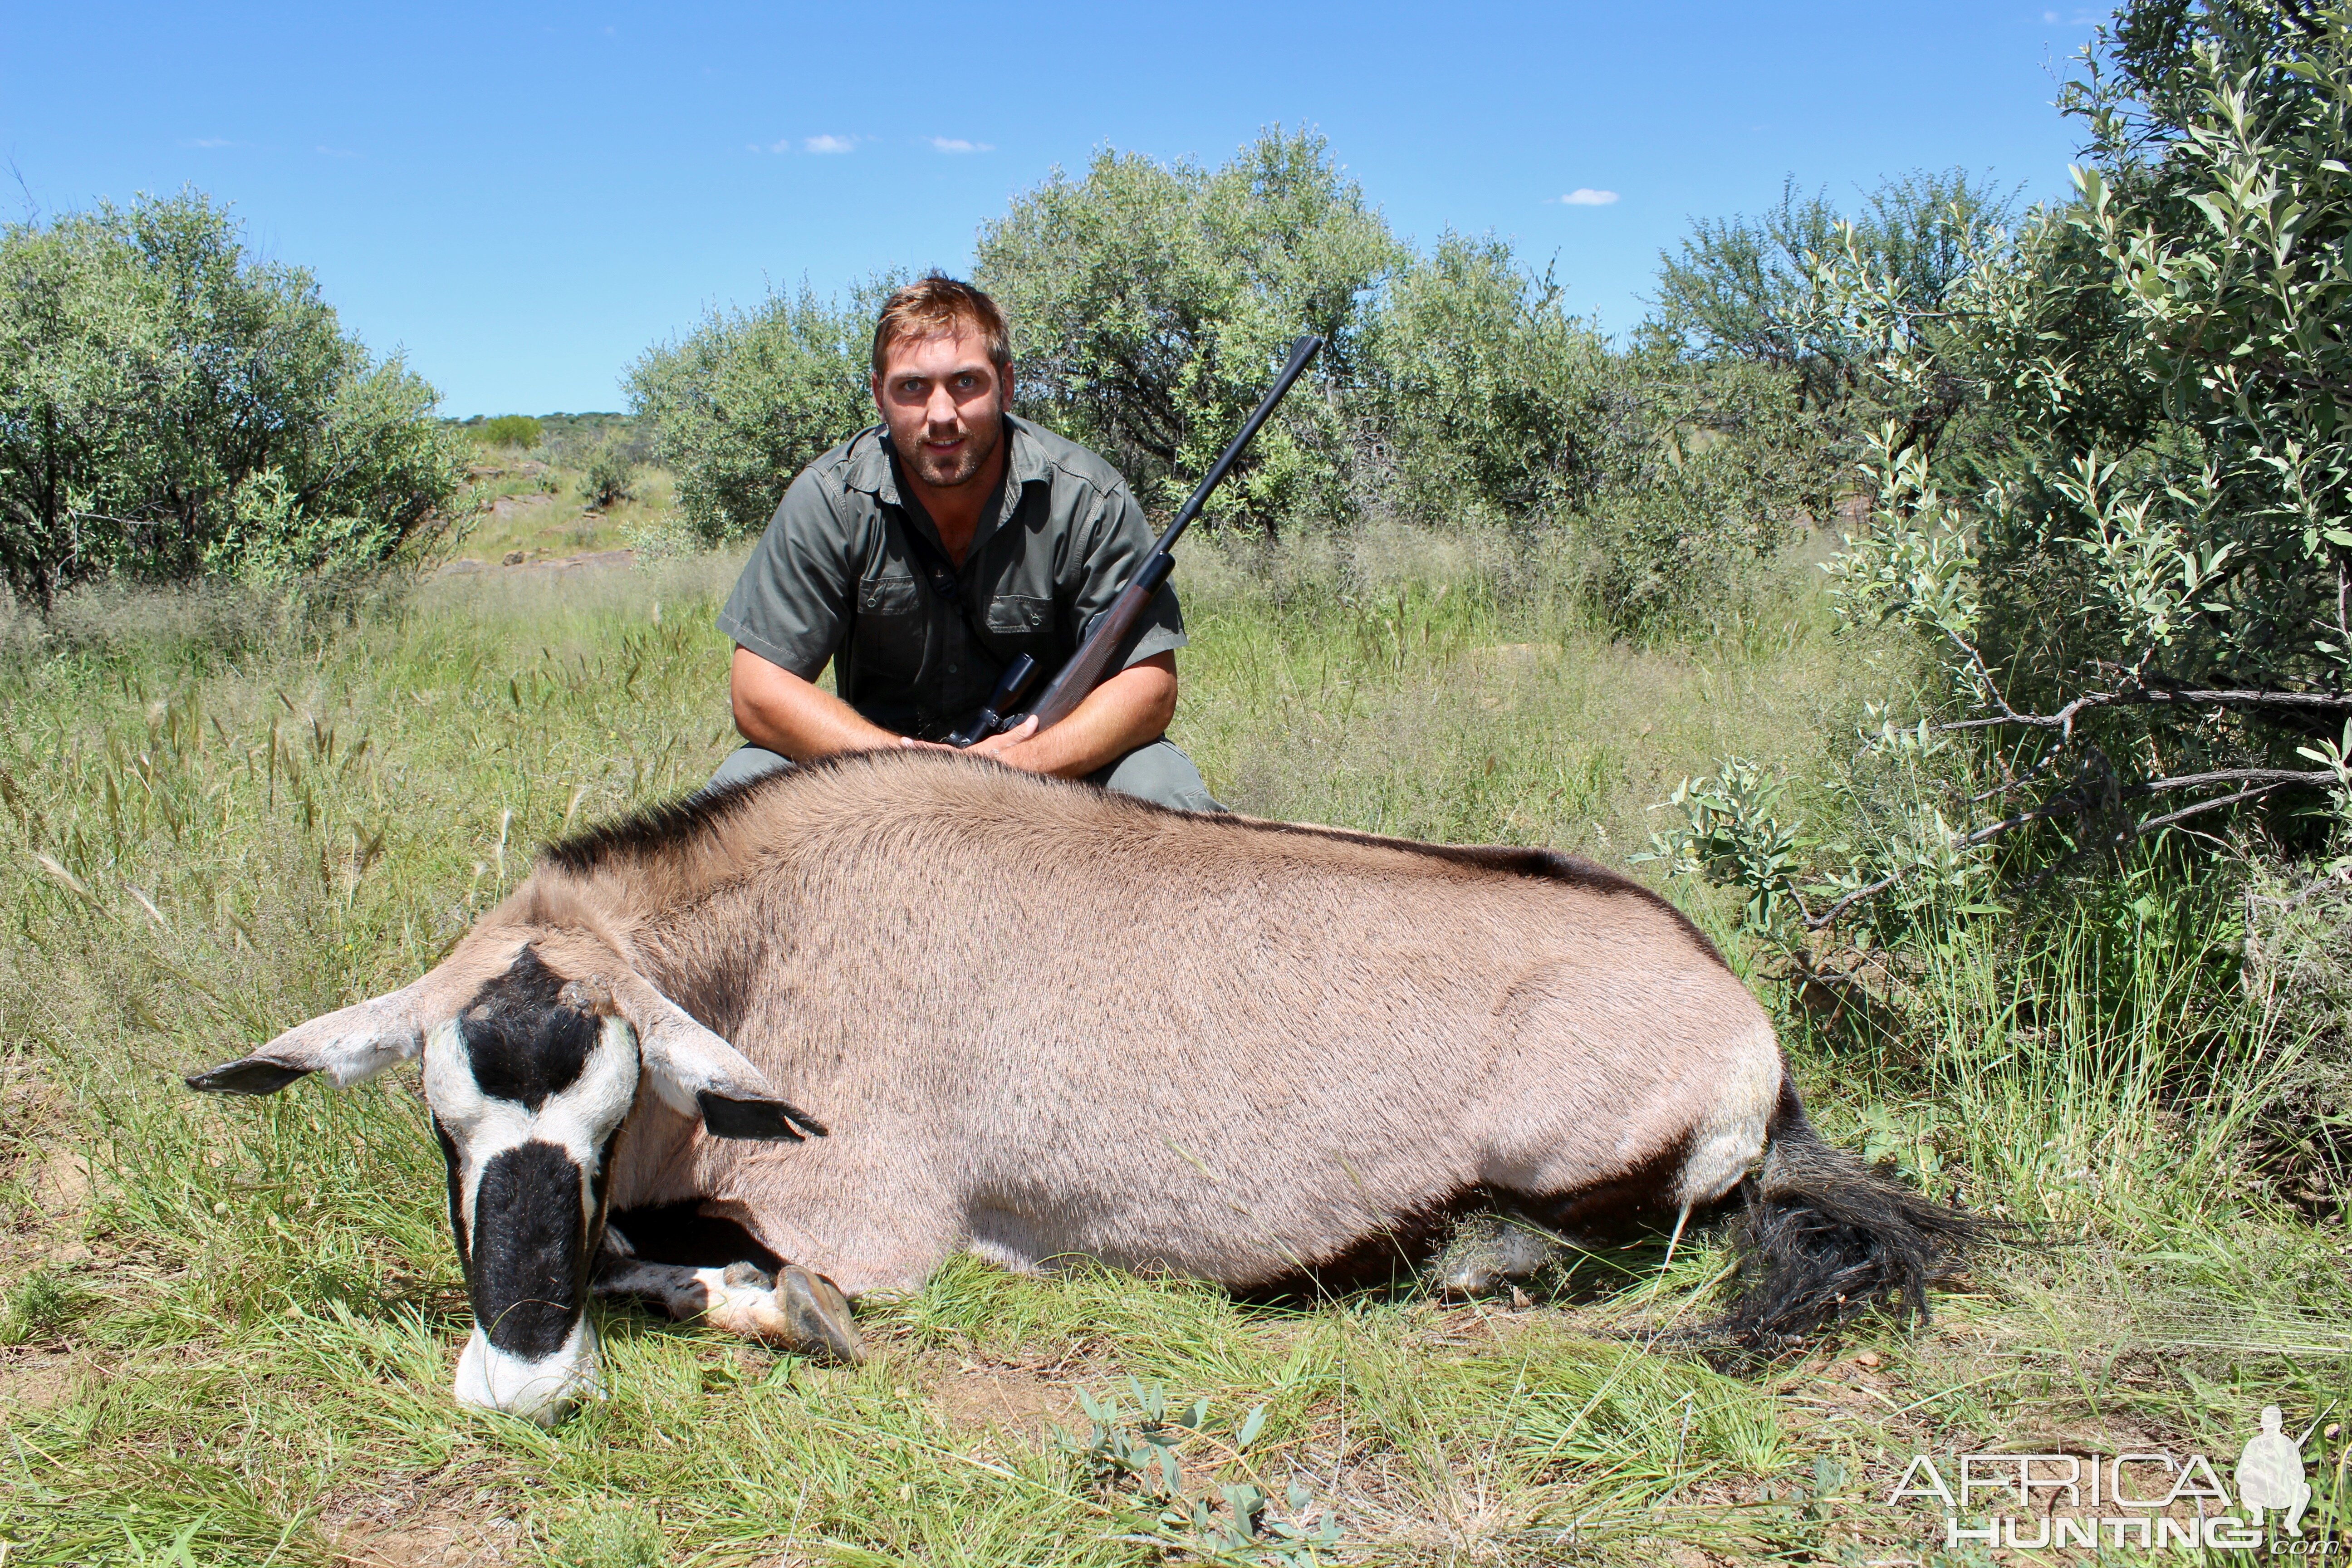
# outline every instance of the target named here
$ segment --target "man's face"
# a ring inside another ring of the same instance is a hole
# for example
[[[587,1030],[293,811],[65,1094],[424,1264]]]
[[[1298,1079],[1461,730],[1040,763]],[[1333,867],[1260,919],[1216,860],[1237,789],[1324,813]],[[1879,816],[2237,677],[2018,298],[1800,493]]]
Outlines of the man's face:
[[[883,372],[873,380],[873,394],[901,459],[922,484],[950,489],[978,479],[1003,440],[1003,420],[1012,392],[1012,375],[991,363],[984,342],[973,333],[898,339],[887,351]]]

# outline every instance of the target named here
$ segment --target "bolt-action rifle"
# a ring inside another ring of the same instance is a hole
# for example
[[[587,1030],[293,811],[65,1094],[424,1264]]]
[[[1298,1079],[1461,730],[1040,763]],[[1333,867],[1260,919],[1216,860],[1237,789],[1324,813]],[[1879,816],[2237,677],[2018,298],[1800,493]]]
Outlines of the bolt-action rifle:
[[[1004,717],[1021,700],[1038,672],[1034,661],[1024,653],[1008,666],[983,710],[967,729],[950,737],[949,743],[962,748],[1035,717],[1040,732],[1070,715],[1102,679],[1126,648],[1140,617],[1173,569],[1171,549],[1324,342],[1311,332],[1298,338],[1275,383],[1237,435],[1202,479],[1116,600],[1092,622],[1076,651],[1050,682],[1029,712]]]

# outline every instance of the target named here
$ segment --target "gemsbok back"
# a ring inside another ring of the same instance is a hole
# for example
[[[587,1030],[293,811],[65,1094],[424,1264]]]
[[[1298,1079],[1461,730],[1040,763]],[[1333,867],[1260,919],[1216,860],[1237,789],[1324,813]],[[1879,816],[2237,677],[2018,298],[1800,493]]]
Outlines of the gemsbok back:
[[[546,847],[530,877],[432,971],[401,990],[304,1023],[243,1058],[189,1078],[195,1089],[261,1095],[315,1071],[345,1087],[415,1057],[448,1168],[450,1217],[476,1319],[456,1380],[460,1401],[551,1421],[596,1380],[591,1292],[643,1294],[729,1331],[848,1360],[863,1354],[850,1302],[869,1292],[914,1289],[961,1248],[1022,1270],[1077,1256],[1266,1291],[1423,1258],[1456,1215],[1492,1207],[1571,1240],[1632,1224],[1675,1229],[1745,1192],[1746,1280],[1724,1326],[1747,1343],[1771,1343],[1889,1299],[1916,1310],[1978,1226],[1826,1145],[1811,1129],[1766,1015],[1694,925],[1636,883],[1582,861],[1538,849],[1438,847],[1318,827],[1179,812],[943,752],[856,753],[659,808]],[[1546,1258],[1526,1247],[1448,1280],[1472,1291],[1530,1274]]]

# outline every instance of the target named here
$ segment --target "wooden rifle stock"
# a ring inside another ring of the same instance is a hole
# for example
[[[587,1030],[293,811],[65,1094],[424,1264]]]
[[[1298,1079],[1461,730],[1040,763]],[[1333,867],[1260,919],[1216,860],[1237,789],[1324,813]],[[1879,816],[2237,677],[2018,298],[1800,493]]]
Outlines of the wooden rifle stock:
[[[1173,569],[1171,549],[1324,342],[1311,332],[1297,339],[1277,379],[1235,437],[1206,474],[1113,604],[1097,617],[1077,650],[1057,674],[1031,710],[1040,732],[1066,718],[1099,683],[1128,646],[1139,621]],[[1023,721],[1017,717],[1005,723],[1008,730]]]

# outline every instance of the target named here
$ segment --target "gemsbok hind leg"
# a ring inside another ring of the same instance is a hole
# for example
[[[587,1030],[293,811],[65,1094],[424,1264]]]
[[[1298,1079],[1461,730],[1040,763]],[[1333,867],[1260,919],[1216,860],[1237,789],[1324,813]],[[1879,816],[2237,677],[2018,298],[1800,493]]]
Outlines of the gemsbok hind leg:
[[[722,1331],[797,1353],[856,1364],[865,1359],[864,1346],[847,1301],[828,1279],[794,1264],[772,1274],[753,1262],[740,1261],[720,1268],[646,1262],[628,1254],[625,1237],[608,1230],[606,1249],[600,1258],[593,1289],[600,1298],[636,1298],[658,1303],[675,1321],[703,1321]]]

